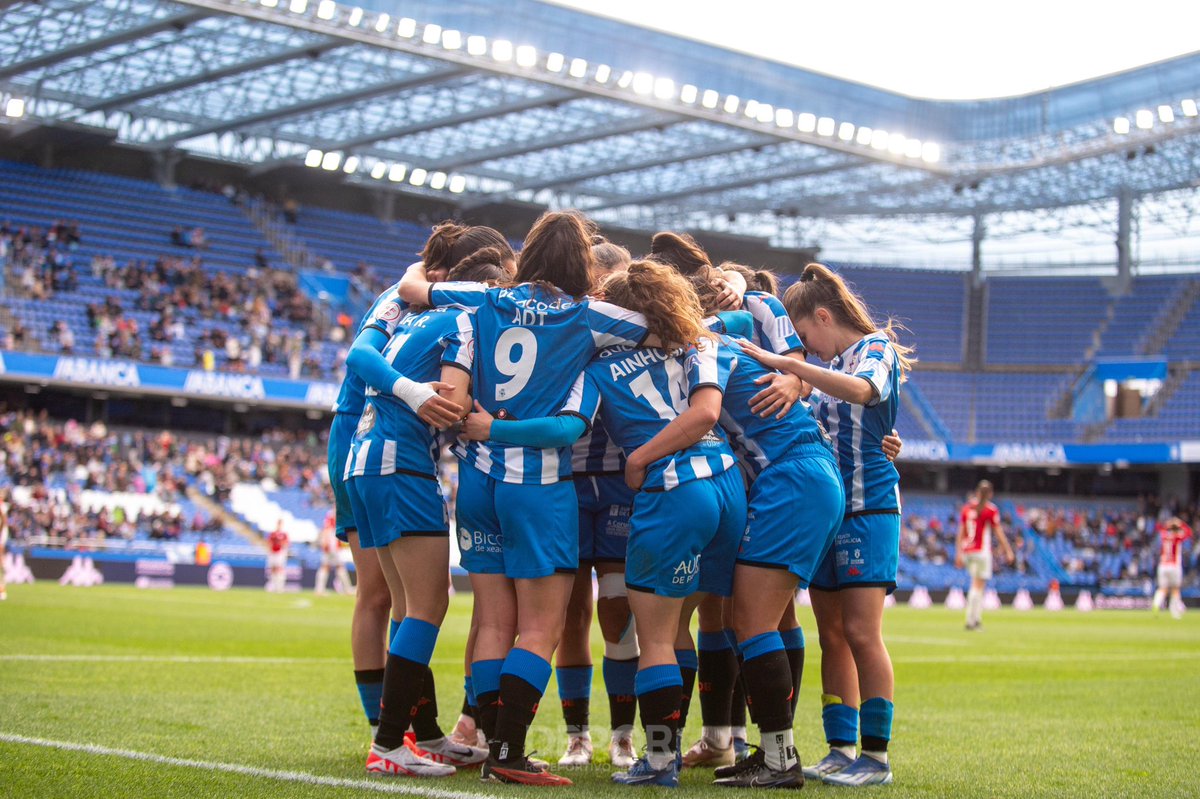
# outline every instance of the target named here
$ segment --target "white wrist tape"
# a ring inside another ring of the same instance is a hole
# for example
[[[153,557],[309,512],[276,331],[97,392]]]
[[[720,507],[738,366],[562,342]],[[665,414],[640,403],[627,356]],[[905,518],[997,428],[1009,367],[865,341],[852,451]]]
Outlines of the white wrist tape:
[[[392,391],[395,396],[406,403],[416,413],[422,404],[437,394],[428,384],[416,382],[402,376],[394,383]]]

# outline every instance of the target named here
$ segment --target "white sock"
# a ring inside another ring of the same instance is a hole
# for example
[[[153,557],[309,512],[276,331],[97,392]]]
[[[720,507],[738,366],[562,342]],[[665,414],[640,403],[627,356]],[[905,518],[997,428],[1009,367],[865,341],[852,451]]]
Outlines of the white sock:
[[[861,753],[865,756],[870,757],[882,763],[887,764],[888,762],[888,752],[877,752],[865,750]]]
[[[651,768],[656,771],[660,771],[671,765],[675,761],[675,756],[674,752],[669,752],[664,754],[647,751],[645,756]]]
[[[728,749],[732,744],[732,728],[728,726],[709,726],[705,725],[702,729],[702,738],[710,744],[713,748],[722,749]]]
[[[982,592],[973,588],[968,592],[967,605],[967,620],[968,624],[977,624],[981,621],[982,605]]]
[[[747,740],[747,728],[744,726],[736,726],[731,728],[731,737],[738,740],[745,741]]]
[[[774,771],[784,771],[796,764],[798,760],[793,738],[793,732],[791,728],[776,732],[764,733],[762,739],[762,749],[766,765]]]
[[[1159,589],[1153,595],[1152,606],[1154,611],[1159,611],[1162,609],[1166,594],[1165,590]]]
[[[851,760],[856,759],[857,755],[856,747],[852,746],[839,746],[837,747],[831,747],[830,752],[839,752]]]

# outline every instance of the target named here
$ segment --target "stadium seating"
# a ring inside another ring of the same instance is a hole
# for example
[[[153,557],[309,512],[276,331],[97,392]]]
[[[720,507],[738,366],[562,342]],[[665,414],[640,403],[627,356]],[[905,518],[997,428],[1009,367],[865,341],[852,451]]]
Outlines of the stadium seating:
[[[1001,277],[989,280],[987,285],[986,356],[988,364],[1027,364],[1068,365],[1081,363],[1101,322],[1106,316],[1110,298],[1100,280],[1093,278],[1025,278]]]

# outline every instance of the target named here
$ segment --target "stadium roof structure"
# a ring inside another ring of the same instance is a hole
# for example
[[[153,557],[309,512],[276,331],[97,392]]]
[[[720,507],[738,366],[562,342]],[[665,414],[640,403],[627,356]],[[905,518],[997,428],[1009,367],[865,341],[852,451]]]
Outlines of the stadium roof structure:
[[[96,131],[124,145],[156,152],[166,164],[181,153],[239,164],[257,173],[301,165],[334,173],[344,181],[436,197],[468,209],[505,201],[583,209],[599,221],[637,229],[696,228],[765,237],[782,246],[801,246],[811,220],[945,218],[982,234],[981,219],[1017,212],[1039,221],[1054,210],[1101,204],[1117,210],[1094,223],[1128,231],[1130,216],[1139,200],[1200,187],[1200,53],[1030,95],[981,101],[937,101],[918,99],[531,0],[483,0],[350,3],[321,0],[45,0],[5,4],[0,19],[0,127],[16,138],[62,127]]]

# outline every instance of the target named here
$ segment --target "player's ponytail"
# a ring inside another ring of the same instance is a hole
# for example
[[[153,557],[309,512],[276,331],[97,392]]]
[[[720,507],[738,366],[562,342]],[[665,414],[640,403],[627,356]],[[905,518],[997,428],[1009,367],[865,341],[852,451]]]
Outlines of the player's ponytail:
[[[896,353],[902,381],[916,362],[912,348],[898,343],[897,332],[906,328],[890,317],[882,326],[876,324],[863,300],[849,287],[842,277],[821,263],[810,263],[805,267],[798,282],[789,287],[783,298],[784,305],[793,321],[812,317],[818,308],[825,308],[838,324],[848,327],[864,335],[881,331],[890,341]]]
[[[427,269],[452,269],[462,261],[482,249],[491,248],[500,252],[499,259],[494,262],[501,266],[505,261],[516,260],[510,244],[498,230],[484,226],[465,226],[451,221],[447,221],[436,225],[420,255]]]
[[[685,276],[690,276],[704,267],[711,267],[712,265],[707,254],[690,235],[684,233],[666,232],[659,232],[652,237],[650,257],[654,260],[672,267]]]
[[[722,271],[736,271],[746,280],[747,290],[767,293],[778,296],[779,289],[778,280],[774,273],[769,270],[763,269],[756,270],[745,265],[730,261],[725,261],[718,267]]]
[[[650,259],[633,262],[627,271],[614,274],[605,285],[606,301],[645,315],[650,332],[659,338],[664,349],[677,349],[697,344],[701,339],[713,336],[703,326],[700,302],[690,282],[669,266]]]

